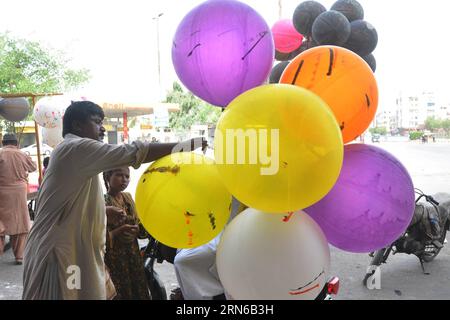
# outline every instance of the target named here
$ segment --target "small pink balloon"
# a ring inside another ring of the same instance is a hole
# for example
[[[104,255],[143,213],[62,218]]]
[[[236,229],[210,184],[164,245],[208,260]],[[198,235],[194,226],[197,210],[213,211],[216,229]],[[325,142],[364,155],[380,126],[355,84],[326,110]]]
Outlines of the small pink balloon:
[[[275,46],[276,50],[282,53],[289,53],[299,48],[303,41],[303,37],[295,28],[291,19],[284,19],[276,22],[272,28],[272,33],[274,38]]]

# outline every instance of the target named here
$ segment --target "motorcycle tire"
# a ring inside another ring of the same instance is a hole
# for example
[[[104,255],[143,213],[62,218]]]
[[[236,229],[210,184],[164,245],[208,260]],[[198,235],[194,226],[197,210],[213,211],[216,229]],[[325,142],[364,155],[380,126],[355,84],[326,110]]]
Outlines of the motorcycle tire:
[[[424,254],[420,257],[423,261],[428,263],[432,261],[438,255],[442,248],[435,248],[435,250],[433,254],[432,255],[428,255]],[[441,236],[438,240],[443,245],[446,238],[446,234],[447,230],[444,229]]]
[[[167,296],[164,284],[155,270],[151,271],[145,269],[145,275],[146,273],[148,287],[150,292],[151,300],[167,300]]]
[[[391,248],[384,248],[375,252],[373,259],[371,261],[370,266],[379,266],[386,261],[387,258],[391,250]],[[367,280],[375,273],[375,269],[373,271],[366,273],[364,278],[363,281],[363,285],[367,287]]]

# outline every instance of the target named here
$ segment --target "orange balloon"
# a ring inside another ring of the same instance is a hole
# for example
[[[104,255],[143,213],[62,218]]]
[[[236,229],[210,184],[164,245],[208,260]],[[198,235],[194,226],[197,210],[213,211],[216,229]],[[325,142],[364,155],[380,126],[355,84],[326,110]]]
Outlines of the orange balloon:
[[[354,140],[367,130],[374,118],[378,107],[378,91],[376,79],[368,64],[356,54],[351,51],[341,47],[331,46],[320,46],[308,50],[300,54],[288,65],[280,79],[280,83],[293,84],[310,90],[322,98],[332,110],[341,128],[344,144]]]

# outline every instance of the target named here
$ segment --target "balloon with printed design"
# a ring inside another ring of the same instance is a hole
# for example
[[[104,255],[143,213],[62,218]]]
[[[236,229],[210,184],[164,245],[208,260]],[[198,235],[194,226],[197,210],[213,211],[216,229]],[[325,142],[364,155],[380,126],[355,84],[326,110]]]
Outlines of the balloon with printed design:
[[[353,141],[366,131],[375,117],[378,105],[378,89],[375,77],[368,64],[359,56],[355,53],[342,47],[330,46],[319,46],[308,50],[300,54],[288,65],[280,79],[280,83],[291,84],[311,90],[323,99],[333,111],[341,129],[344,143]]]
[[[360,20],[364,19],[364,10],[362,6],[358,1],[354,0],[339,0],[334,3],[330,9],[331,10],[337,11],[341,13],[351,22],[356,20]]]
[[[273,35],[275,47],[276,50],[282,53],[289,53],[299,48],[303,41],[303,36],[295,29],[293,25],[292,20],[288,19],[283,19],[276,22],[273,26],[271,30]]]
[[[215,132],[214,148],[216,164],[220,175],[229,191],[241,202],[250,207],[263,211],[284,213],[305,208],[318,201],[331,189],[338,177],[342,163],[343,149],[342,137],[336,120],[327,104],[319,97],[311,91],[291,85],[279,84],[270,84],[247,91],[232,101],[222,114]]]
[[[304,1],[297,6],[293,14],[293,22],[294,26],[298,32],[305,36],[310,37],[312,34],[312,27],[314,22],[318,16],[324,12],[326,12],[326,8],[320,3],[316,1]]]
[[[314,22],[312,28],[312,37],[318,44],[323,45],[336,45],[340,46],[344,44],[349,38],[351,33],[351,27],[350,23],[346,17],[342,13],[335,11],[326,11],[318,16]]]
[[[378,41],[378,35],[376,29],[369,22],[362,20],[356,20],[351,23],[351,33],[349,38],[343,46],[348,49],[358,54],[363,57],[368,55],[374,51],[377,45]]]
[[[344,163],[338,180],[332,190],[319,202],[305,210],[321,227],[330,243],[341,250],[358,253],[368,253],[385,247],[391,244],[406,230],[412,219],[414,211],[415,197],[413,183],[407,170],[398,159],[383,149],[369,145],[357,144],[345,145]]]
[[[246,4],[233,0],[216,0],[214,1],[206,1],[193,9],[185,16],[179,25],[173,40],[172,51],[172,59],[177,75],[184,85],[194,94],[204,100],[216,106],[225,107],[238,95],[265,82],[270,73],[274,56],[274,43],[270,28],[260,14]]]
[[[39,100],[35,105],[33,111],[33,115],[35,120],[40,126],[51,129],[52,128],[56,128],[61,121],[63,117],[65,110],[70,104],[70,100],[63,96],[53,96],[51,97],[44,97]]]
[[[60,143],[64,140],[62,136],[62,121],[58,123],[56,127],[52,128],[48,128],[44,127],[42,129],[42,135],[43,143],[44,143],[53,148],[54,148]]]
[[[214,238],[221,232],[229,218],[231,207],[232,196],[225,187],[219,176],[213,160],[198,154],[185,152],[171,154],[152,163],[140,178],[136,191],[136,205],[139,218],[144,227],[155,239],[172,248],[191,248],[199,246],[208,242]]]
[[[233,299],[240,300],[313,300],[320,294],[328,279],[330,267],[330,253],[327,241],[319,226],[306,214],[302,212],[289,213],[284,215],[272,214],[249,208],[244,211],[234,218],[224,231],[216,253],[217,270],[221,281],[226,291]]]

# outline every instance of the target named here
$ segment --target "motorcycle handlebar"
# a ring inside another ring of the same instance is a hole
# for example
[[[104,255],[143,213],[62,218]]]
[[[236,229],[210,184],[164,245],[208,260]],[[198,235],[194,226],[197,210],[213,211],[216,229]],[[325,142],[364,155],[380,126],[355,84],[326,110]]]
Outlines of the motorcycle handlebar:
[[[425,197],[427,201],[432,203],[436,205],[437,206],[439,206],[439,202],[438,202],[431,196],[425,196]]]
[[[421,190],[416,188],[415,191],[419,196],[419,198],[415,201],[416,203],[423,197],[425,197],[426,201],[431,203],[437,206],[439,206],[439,202],[436,201],[432,196],[424,194]]]

